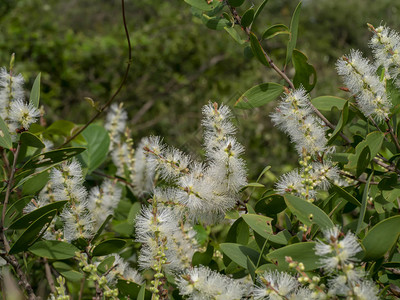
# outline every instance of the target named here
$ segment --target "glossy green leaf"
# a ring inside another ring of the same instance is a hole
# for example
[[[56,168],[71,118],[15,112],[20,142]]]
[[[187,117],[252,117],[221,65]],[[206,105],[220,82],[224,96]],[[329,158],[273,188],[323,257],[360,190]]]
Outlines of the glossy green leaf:
[[[128,223],[133,225],[135,222],[136,217],[139,212],[140,212],[141,208],[141,203],[139,202],[134,202],[131,207],[128,215],[127,220]]]
[[[81,157],[88,168],[88,174],[89,174],[100,166],[104,162],[107,157],[110,141],[109,135],[106,129],[102,126],[91,124],[81,133],[85,139],[87,143],[87,150],[81,153]]]
[[[246,215],[242,215],[243,220],[256,232],[264,238],[274,243],[283,245],[287,244],[287,241],[283,236],[279,235],[274,235],[272,230],[271,223],[273,219],[271,218],[260,215],[254,214],[244,214]]]
[[[343,188],[332,183],[332,188],[337,194],[348,202],[360,207],[361,205],[361,204],[357,199],[344,189]]]
[[[365,216],[367,205],[369,189],[370,182],[373,175],[373,171],[369,176],[364,188],[362,199],[362,204],[360,209],[360,213],[357,224],[356,234],[357,234],[361,231],[363,222]]]
[[[269,67],[270,66],[268,61],[266,57],[263,49],[258,39],[254,33],[250,32],[250,41],[251,47],[253,51],[254,56],[264,65]]]
[[[287,193],[284,197],[287,205],[291,212],[296,215],[297,218],[303,223],[308,226],[310,226],[313,224],[317,224],[321,229],[325,229],[334,227],[333,223],[325,212],[315,205],[307,201],[295,196]]]
[[[24,170],[40,168],[54,164],[63,161],[67,160],[73,157],[86,150],[86,148],[78,147],[73,147],[71,148],[67,148],[56,150],[54,150],[40,154],[36,155],[29,160],[21,169]]]
[[[368,146],[370,151],[371,158],[375,157],[379,151],[382,145],[382,143],[384,139],[384,133],[383,133],[379,131],[375,131],[368,134],[365,139],[356,146],[355,153],[350,155],[349,156],[349,163],[345,165],[345,168],[352,169],[356,169],[359,156],[366,146]]]
[[[84,274],[81,273],[74,270],[73,269],[72,267],[67,264],[63,262],[57,261],[56,260],[53,264],[53,266],[57,272],[58,272],[69,281],[75,282],[79,282],[80,281],[84,278]]]
[[[49,204],[34,210],[18,219],[10,225],[9,229],[21,229],[26,228],[32,224],[41,216],[45,214],[50,211],[57,210],[55,211],[62,209],[62,207],[69,201],[65,200],[67,201],[59,201],[52,203]]]
[[[255,210],[257,213],[261,213],[267,216],[271,217],[281,212],[287,207],[283,197],[277,194],[273,194],[261,199],[257,202],[255,206]]]
[[[213,246],[209,245],[208,246],[205,252],[198,252],[200,251],[195,252],[192,258],[192,266],[200,266],[198,265],[208,266],[210,263],[212,259],[214,253],[214,249]]]
[[[241,23],[242,27],[249,27],[253,21],[255,13],[254,9],[250,8],[244,13],[241,19]]]
[[[113,238],[115,239],[109,239],[102,242],[93,249],[92,255],[95,256],[102,256],[118,252],[119,250],[125,246],[126,242],[125,240],[119,239]]]
[[[239,34],[235,28],[236,27],[226,27],[224,28],[235,41],[241,45],[245,43],[245,40],[242,39]]]
[[[47,128],[46,127],[45,133],[50,134],[55,134],[65,136],[69,136],[72,134],[72,130],[77,126],[72,122],[64,120],[58,120],[54,122]]]
[[[283,24],[275,24],[266,29],[262,35],[262,39],[264,40],[269,39],[282,34],[289,35],[290,33],[289,28]]]
[[[226,239],[227,242],[232,242],[241,244],[246,245],[248,244],[249,236],[249,228],[246,222],[241,218],[239,218],[233,223],[228,232]]]
[[[294,49],[292,55],[292,60],[295,70],[295,74],[293,79],[293,83],[296,88],[303,87],[308,93],[315,87],[317,80],[317,74],[315,69],[312,65],[308,63],[308,59],[305,54],[298,50]]]
[[[61,241],[53,240],[47,240],[45,241],[41,241],[37,242],[31,246],[28,250],[35,255],[40,257],[44,257],[50,259],[54,259],[61,260],[70,258],[74,257],[76,252],[79,252],[79,249],[69,243]]]
[[[124,280],[118,280],[116,287],[117,287],[119,291],[122,296],[129,296],[129,299],[139,299],[139,293],[142,293],[140,295],[141,299],[151,300],[151,293],[147,290],[145,290],[145,285],[141,286],[133,282],[128,281]],[[142,297],[143,293],[144,291],[144,298]]]
[[[253,281],[254,283],[256,279],[256,273],[255,275],[256,268],[255,264],[251,261],[249,257],[247,257],[247,270],[249,271],[249,275],[250,274]]]
[[[347,122],[349,113],[348,102],[347,100],[346,102],[343,106],[340,119],[339,120],[338,124],[337,124],[335,129],[331,135],[328,141],[328,145],[331,145],[336,138],[340,133],[344,126]]]
[[[357,162],[356,173],[356,177],[359,177],[365,170],[368,166],[372,158],[371,155],[370,150],[368,146],[365,146],[363,150],[361,152],[358,158]]]
[[[34,147],[36,148],[40,148],[40,149],[45,147],[45,145],[40,139],[40,138],[30,132],[26,131],[26,132],[21,133],[20,138],[21,144],[28,146]]]
[[[259,6],[256,11],[254,16],[254,20],[258,17],[261,12],[269,0],[264,0]]]
[[[224,254],[228,256],[229,258],[240,266],[247,269],[247,257],[249,257],[251,261],[256,265],[259,257],[259,253],[255,250],[246,246],[233,243],[222,243],[221,245],[220,243],[220,248]]]
[[[283,91],[283,86],[275,83],[264,83],[253,87],[244,93],[235,103],[235,107],[242,109],[252,109],[266,104],[277,99]]]
[[[111,255],[104,259],[97,267],[98,272],[103,273],[107,272],[111,267],[113,267],[115,260],[115,256]]]
[[[333,96],[321,96],[311,100],[311,102],[314,106],[316,108],[321,111],[331,111],[333,107],[337,107],[340,110],[342,110],[347,101],[345,99]]]
[[[4,224],[5,228],[8,228],[11,221],[14,220],[22,214],[23,210],[23,209],[33,198],[32,196],[28,196],[20,199],[12,203],[8,208],[6,212]]]
[[[0,147],[2,147],[8,149],[12,149],[12,143],[11,136],[9,132],[8,127],[5,123],[3,119],[0,116]]]
[[[400,233],[400,216],[398,215],[393,217],[388,218],[382,221],[377,224],[370,230],[362,241],[362,244],[365,249],[365,255],[363,260],[375,260],[384,256],[393,246],[397,241],[399,237]]]
[[[302,3],[301,1],[297,6],[294,12],[291,20],[290,29],[290,34],[289,41],[287,47],[286,59],[285,66],[287,66],[292,59],[292,53],[296,46],[298,33],[298,28],[300,16],[300,12]]]
[[[201,18],[203,23],[209,28],[215,30],[221,30],[225,28],[225,27],[229,27],[232,25],[229,21],[222,17],[210,17],[205,14],[203,14]]]
[[[35,79],[35,80],[32,87],[30,95],[29,103],[33,105],[34,107],[38,108],[39,106],[40,93],[40,89],[41,73],[39,73]]]
[[[213,1],[209,3],[206,2],[208,1],[200,0],[183,0],[187,3],[192,6],[202,10],[205,11],[210,11],[214,9],[220,4],[219,1]]]
[[[303,243],[299,243],[286,246],[273,251],[268,254],[267,258],[276,264],[280,268],[288,270],[290,269],[285,259],[286,255],[290,257],[295,261],[304,263],[305,271],[308,271],[316,269],[320,266],[318,262],[321,258],[315,254],[314,248],[316,243],[314,242],[305,242]]]
[[[49,172],[45,171],[39,173],[37,173],[33,176],[29,177],[30,178],[27,177],[22,186],[22,194],[24,195],[28,195],[35,194],[43,188],[47,183],[49,179]]]
[[[44,228],[47,228],[53,219],[57,212],[57,210],[53,210],[44,214],[38,218],[28,227],[11,247],[9,254],[15,254],[28,249],[40,236],[44,232]]]
[[[229,5],[234,6],[232,7],[237,7],[241,6],[244,2],[244,0],[228,0]]]

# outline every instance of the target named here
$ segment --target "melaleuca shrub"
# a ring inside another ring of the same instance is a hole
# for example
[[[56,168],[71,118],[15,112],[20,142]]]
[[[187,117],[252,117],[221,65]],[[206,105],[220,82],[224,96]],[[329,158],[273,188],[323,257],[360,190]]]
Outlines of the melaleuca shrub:
[[[209,102],[198,109],[202,111],[203,156],[199,157],[167,144],[168,137],[149,136],[137,141],[132,139],[129,113],[122,103],[112,103],[121,88],[103,105],[91,102],[97,113],[90,123],[81,126],[62,119],[46,126],[44,107],[39,107],[40,75],[36,78],[27,102],[22,75],[14,73],[14,56],[9,67],[0,70],[0,143],[2,155],[2,215],[0,224],[2,285],[1,295],[8,298],[91,299],[302,299],[395,299],[399,294],[399,259],[398,238],[400,234],[398,164],[399,150],[397,117],[400,95],[400,38],[397,32],[387,27],[369,25],[373,60],[366,59],[357,49],[338,59],[336,69],[343,80],[348,97],[324,96],[312,98],[310,93],[316,84],[309,81],[315,70],[301,52],[295,49],[301,3],[296,7],[290,26],[276,24],[261,35],[252,28],[267,1],[253,9],[246,1],[188,1],[195,17],[199,17],[210,29],[223,29],[241,45],[250,47],[254,56],[282,79],[280,83],[262,83],[251,88],[233,105]],[[297,152],[299,165],[274,178],[279,171],[266,167],[258,178],[249,178],[246,154],[235,115],[239,109],[264,109],[262,105],[276,100],[275,109],[269,113],[273,124],[287,135]],[[290,34],[284,62],[280,66],[272,60],[264,41],[282,34]],[[334,107],[340,108],[336,126],[324,115]],[[97,118],[108,109],[104,122]]]

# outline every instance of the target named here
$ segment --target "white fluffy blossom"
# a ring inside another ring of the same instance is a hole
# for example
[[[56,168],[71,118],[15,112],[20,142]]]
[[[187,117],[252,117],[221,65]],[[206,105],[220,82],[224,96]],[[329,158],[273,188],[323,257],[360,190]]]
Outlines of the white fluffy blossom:
[[[346,265],[357,261],[356,254],[362,250],[357,240],[355,235],[349,232],[341,239],[341,233],[337,226],[329,229],[324,230],[323,232],[326,242],[319,240],[316,244],[315,249],[315,253],[319,256],[321,256],[320,262],[322,267],[327,270],[332,272],[339,267],[342,268]]]
[[[337,61],[336,65],[338,73],[343,79],[350,92],[356,96],[358,106],[363,114],[367,117],[372,116],[376,121],[380,122],[388,118],[390,111],[392,105],[387,96],[384,80],[381,81],[376,73],[377,69],[377,66],[370,63],[368,59],[362,57],[361,51],[356,50],[351,50],[350,55],[343,57]]]
[[[273,123],[290,136],[291,140],[295,143],[297,152],[301,155],[304,155],[304,150],[309,154],[313,155],[327,150],[327,140],[325,134],[326,128],[323,127],[319,119],[312,115],[313,111],[310,105],[310,100],[304,89],[302,88],[290,92],[284,97],[283,97],[275,111],[271,116]]]
[[[21,127],[27,130],[33,122],[34,123],[40,116],[40,111],[31,104],[29,104],[25,103],[22,99],[18,99],[16,100],[11,102],[10,110],[9,115],[9,121],[14,123],[19,127]]]
[[[10,105],[13,100],[22,99],[24,98],[24,94],[23,87],[24,80],[21,74],[15,76],[9,72],[5,68],[1,68],[0,71],[0,115],[2,119],[7,120],[10,108]]]
[[[110,107],[110,108],[106,118],[105,128],[108,130],[110,137],[110,150],[114,149],[116,144],[120,142],[120,138],[123,134],[126,128],[126,122],[128,117],[127,113],[123,108],[123,103],[120,104],[114,103]]]
[[[376,28],[369,24],[369,27],[373,35],[370,41],[370,45],[373,50],[374,55],[377,61],[378,65],[382,65],[388,73],[392,78],[397,78],[400,73],[400,35],[395,31],[385,26],[380,26]]]
[[[239,300],[246,294],[247,290],[242,282],[228,277],[203,266],[188,269],[180,276],[176,278],[177,284],[181,295],[186,296],[191,300]]]
[[[143,276],[136,270],[129,266],[129,263],[127,262],[121,257],[117,254],[113,254],[113,255],[115,259],[112,267],[110,268],[111,270],[106,276],[107,282],[114,285],[119,278],[136,283],[136,284],[141,285],[143,284],[144,280]]]
[[[272,300],[289,299],[291,294],[295,293],[299,285],[297,279],[287,273],[274,271],[275,272],[267,271],[258,276],[257,281],[259,284],[259,286],[255,286],[253,292],[255,299],[268,299]]]

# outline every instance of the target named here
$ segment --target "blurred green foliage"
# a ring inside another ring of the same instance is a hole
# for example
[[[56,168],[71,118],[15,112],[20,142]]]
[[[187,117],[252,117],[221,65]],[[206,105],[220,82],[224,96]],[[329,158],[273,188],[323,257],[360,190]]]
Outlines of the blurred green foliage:
[[[146,0],[142,1],[126,1],[127,20],[133,49],[133,63],[127,84],[117,100],[124,102],[130,114],[130,124],[135,140],[150,134],[168,136],[168,143],[194,152],[202,142],[198,125],[201,117],[200,108],[209,101],[223,102],[232,106],[242,93],[253,86],[262,82],[279,80],[271,70],[263,69],[254,59],[244,58],[243,51],[227,33],[209,30],[200,21],[192,15],[183,1],[167,1]],[[22,70],[30,88],[38,70],[42,71],[42,99],[49,121],[61,118],[80,123],[84,122],[95,112],[83,97],[89,97],[102,104],[110,97],[120,82],[127,60],[127,45],[124,35],[119,1],[97,0],[46,1],[36,0],[6,1],[0,2],[0,63],[7,66],[11,53],[16,52],[16,71]],[[400,11],[400,3],[389,0],[374,1],[354,0],[308,0],[303,3],[300,21],[298,48],[305,53],[318,72],[318,81],[312,95],[344,94],[337,89],[341,85],[334,68],[337,58],[351,48],[365,49],[369,36],[365,28],[366,21],[378,25],[383,20],[396,29],[396,17]],[[248,112],[236,111],[239,125],[239,139],[245,144],[250,175],[254,177],[267,165],[272,165],[275,172],[281,172],[297,159],[287,138],[272,127],[268,116],[274,107],[273,103],[265,107]],[[276,1],[270,0],[252,30],[276,23],[288,24],[297,1]],[[285,56],[284,47],[286,36],[280,36],[267,41],[265,45],[275,61],[282,65]],[[249,7],[253,4],[248,0],[241,10]]]

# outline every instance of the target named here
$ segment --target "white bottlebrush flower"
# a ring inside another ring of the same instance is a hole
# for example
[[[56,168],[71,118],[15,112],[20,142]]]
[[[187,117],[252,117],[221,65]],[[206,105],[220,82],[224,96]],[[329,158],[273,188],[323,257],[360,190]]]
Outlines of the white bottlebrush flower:
[[[88,208],[91,212],[95,221],[95,229],[99,228],[109,215],[113,214],[114,210],[117,206],[121,198],[122,193],[122,189],[114,182],[108,179],[104,180],[100,187],[97,186],[92,188],[89,193],[88,200]]]
[[[0,116],[7,121],[11,102],[17,99],[23,99],[24,95],[23,86],[24,80],[21,74],[15,76],[11,74],[5,68],[1,68],[0,71]]]
[[[373,50],[374,55],[377,61],[378,65],[382,65],[387,71],[392,78],[397,78],[400,73],[400,35],[395,31],[385,26],[380,26],[376,28],[369,24],[369,28],[373,35],[370,41],[370,46]]]
[[[113,285],[116,283],[117,279],[122,279],[130,281],[135,283],[139,285],[143,284],[144,280],[143,276],[136,270],[130,267],[128,263],[121,257],[117,254],[113,254],[113,255],[115,259],[111,270],[106,276],[107,281],[108,283]],[[110,257],[109,255],[105,258]]]
[[[312,115],[313,112],[310,105],[310,100],[304,89],[300,88],[289,93],[284,97],[282,99],[275,111],[271,116],[273,123],[290,136],[293,143],[295,143],[297,152],[302,156],[304,153],[304,149],[308,153],[312,155],[323,152],[327,150],[327,140],[325,134],[326,129],[317,118]]]
[[[93,236],[94,232],[92,215],[90,213],[87,209],[87,203],[83,202],[78,206],[73,206],[64,208],[61,214],[61,219],[63,220],[64,226],[63,233],[64,231],[64,238],[69,242],[73,241],[79,238],[87,239]]]
[[[355,235],[349,232],[341,239],[341,231],[336,227],[332,227],[334,228],[327,229],[323,231],[326,242],[319,240],[316,244],[315,249],[315,253],[323,258],[320,259],[321,266],[328,271],[331,272],[339,267],[343,268],[344,266],[357,261],[356,254],[362,250],[357,240]]]
[[[353,288],[353,291],[356,297],[356,299],[363,300],[378,300],[379,298],[377,294],[378,294],[378,290],[372,281],[366,280],[360,283]]]
[[[363,114],[367,117],[372,116],[376,121],[380,122],[388,118],[392,104],[391,104],[386,93],[385,83],[376,74],[377,66],[371,64],[368,59],[362,57],[361,51],[355,50],[351,50],[350,55],[343,57],[337,61],[336,65],[338,74],[343,78],[344,82],[352,94],[356,96],[358,106]]]
[[[25,103],[22,99],[18,99],[11,102],[9,117],[9,121],[18,124],[18,126],[23,128],[27,130],[33,122],[34,123],[40,116],[40,111],[31,104],[29,104]]]
[[[255,286],[253,292],[255,299],[267,299],[276,300],[285,299],[289,299],[291,295],[295,293],[299,285],[297,279],[287,273],[283,272],[273,271],[267,271],[257,277],[257,281],[259,284],[259,286]]]
[[[110,143],[110,150],[115,148],[115,144],[120,141],[120,137],[124,132],[126,128],[126,122],[128,117],[127,113],[123,108],[123,103],[118,104],[114,102],[110,107],[109,111],[107,114],[105,126],[106,129],[109,133],[111,142]]]
[[[181,295],[189,297],[186,299],[199,300],[238,300],[242,298],[247,290],[241,281],[232,279],[226,276],[216,272],[206,267],[202,266],[200,267],[190,268],[186,270],[184,274],[176,278],[176,281]]]
[[[147,161],[147,152],[144,151],[145,143],[148,139],[142,139],[139,144],[135,152],[134,158],[134,162],[133,171],[130,176],[131,180],[135,187],[134,190],[135,194],[139,197],[150,193],[154,187],[153,188],[154,172],[154,168],[150,168],[150,167]]]

